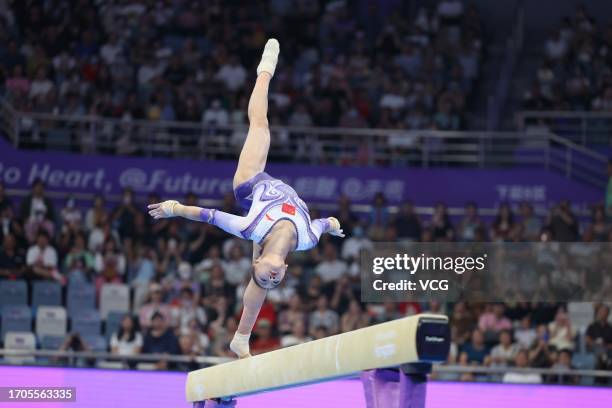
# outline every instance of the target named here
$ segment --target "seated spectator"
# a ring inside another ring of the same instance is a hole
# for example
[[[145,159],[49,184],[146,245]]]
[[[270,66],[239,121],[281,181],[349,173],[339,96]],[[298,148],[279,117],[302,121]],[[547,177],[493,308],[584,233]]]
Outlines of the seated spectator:
[[[91,231],[95,226],[104,221],[108,219],[108,213],[105,207],[105,202],[103,196],[97,194],[93,202],[93,207],[87,210],[85,218],[85,223],[84,225],[87,231]]]
[[[64,266],[65,270],[69,271],[77,269],[81,270],[83,273],[88,274],[89,272],[94,270],[95,264],[95,259],[92,253],[87,250],[85,237],[82,233],[78,233],[74,238],[74,242],[69,252],[64,259]]]
[[[296,321],[300,320],[305,323],[306,319],[306,315],[302,301],[301,296],[296,293],[290,297],[287,309],[284,310],[279,313],[278,324],[278,329],[281,334],[287,334],[291,332],[294,324]]]
[[[2,243],[2,248],[0,251],[0,279],[9,279],[13,280],[22,278],[25,272],[26,258],[24,255],[23,250],[17,247],[17,241],[14,235],[10,234],[5,234]]]
[[[135,318],[128,314],[126,314],[123,318],[117,332],[113,333],[110,340],[110,344],[111,354],[114,354],[122,356],[132,356],[140,353],[143,345],[143,338],[137,327]]]
[[[4,183],[0,180],[0,213],[7,207],[13,207],[13,203],[11,199],[7,196],[5,187]]]
[[[328,298],[324,295],[320,295],[317,301],[316,308],[310,315],[309,320],[310,328],[309,332],[314,336],[314,330],[318,327],[325,327],[330,336],[338,333],[339,325],[339,318],[337,313],[328,307]]]
[[[343,240],[341,255],[343,259],[351,263],[359,261],[360,251],[363,249],[367,250],[372,248],[372,242],[365,234],[364,228],[360,225],[358,225],[353,228],[352,234],[350,236]]]
[[[554,240],[562,242],[575,242],[579,234],[577,218],[572,211],[569,202],[566,200],[562,200],[557,206],[553,207],[552,212],[549,219],[548,226]]]
[[[434,209],[434,213],[431,219],[432,239],[436,241],[452,241],[454,234],[454,229],[447,211],[446,205],[442,203],[437,203]]]
[[[333,244],[328,242],[324,245],[323,252],[323,256],[321,261],[315,268],[315,272],[321,279],[324,284],[331,284],[341,276],[349,271],[346,263],[338,258],[336,248]]]
[[[233,299],[235,295],[235,291],[234,289],[225,278],[225,271],[221,265],[218,264],[213,266],[210,273],[210,277],[206,283],[203,287],[203,291],[202,296],[206,296],[207,298],[211,299],[215,297],[222,296]]]
[[[161,354],[180,354],[181,350],[177,338],[171,329],[167,328],[167,323],[164,317],[161,313],[157,312],[153,314],[151,321],[151,327],[144,338],[142,349],[142,353]],[[157,369],[168,369],[168,363],[164,359],[155,364]]]
[[[311,340],[311,337],[306,335],[306,326],[303,320],[295,320],[292,325],[290,333],[285,335],[281,339],[281,347],[287,347],[307,342]]]
[[[595,314],[595,321],[587,327],[585,338],[587,349],[594,352],[600,356],[604,356],[607,350],[612,349],[612,326],[609,321],[610,310],[608,306],[603,304],[597,306]]]
[[[375,241],[380,241],[384,240],[385,230],[390,220],[386,198],[382,193],[377,193],[374,198],[372,208],[369,217],[369,229],[368,234],[371,239]]]
[[[368,315],[364,312],[362,308],[361,303],[354,299],[349,303],[349,307],[347,311],[341,316],[340,331],[342,333],[359,329],[368,326],[370,320]]]
[[[191,359],[187,362],[181,362],[177,364],[177,369],[181,371],[192,371],[200,368],[200,367],[195,358],[201,355],[203,350],[200,348],[199,344],[193,336],[186,334],[180,335],[178,340],[180,348],[180,353],[182,356],[186,356]]]
[[[129,237],[133,236],[134,219],[139,212],[134,201],[134,196],[133,191],[129,188],[127,188],[123,191],[121,203],[113,209],[111,216],[112,221],[116,223],[119,234],[123,237]]]
[[[204,326],[195,318],[193,318],[184,329],[180,331],[180,335],[188,335],[193,337],[194,347],[200,350],[200,354],[208,353],[211,342],[209,337],[204,330]]]
[[[539,217],[537,217],[534,213],[533,205],[527,202],[522,202],[520,205],[521,222],[523,229],[523,233],[527,241],[538,241],[541,230],[542,230],[543,224]]]
[[[489,354],[489,350],[484,341],[484,336],[482,330],[477,329],[472,332],[471,341],[465,344],[462,348],[462,352],[466,354],[467,360],[471,364],[483,365]]]
[[[58,269],[58,257],[57,252],[54,247],[50,244],[50,237],[46,230],[40,230],[37,235],[36,243],[29,248],[26,255],[26,263],[29,268],[29,273],[33,279],[42,279],[55,280],[63,283],[64,279]]]
[[[394,222],[397,232],[398,240],[417,241],[421,238],[422,224],[420,218],[416,213],[412,202],[406,202],[401,205],[399,213],[396,216]]]
[[[312,339],[314,340],[318,340],[329,336],[329,334],[325,326],[319,326],[317,328],[316,326],[312,332]]]
[[[478,230],[484,228],[484,224],[478,216],[478,209],[476,203],[472,202],[468,202],[465,207],[465,214],[457,229],[458,239],[465,242],[472,242],[476,239]]]
[[[559,350],[565,349],[574,350],[574,340],[576,333],[568,317],[567,312],[562,306],[557,311],[555,318],[556,319],[547,326],[550,333],[550,337],[549,344]]]
[[[465,302],[456,302],[450,320],[451,328],[454,334],[454,340],[458,346],[462,346],[465,342],[470,340],[473,331],[477,323],[473,313],[467,306]]]
[[[395,302],[388,301],[380,305],[368,305],[368,312],[372,318],[372,323],[375,324],[382,323],[400,318],[402,315],[398,309],[398,304]]]
[[[557,371],[558,373],[547,376],[546,381],[547,383],[556,384],[573,385],[577,384],[578,377],[567,373],[573,369],[571,361],[572,361],[572,351],[570,350],[564,349],[559,351],[557,361],[551,368]]]
[[[175,274],[167,274],[163,279],[162,283],[164,287],[168,301],[173,304],[179,303],[183,294],[183,289],[189,288],[193,294],[194,298],[200,299],[200,285],[192,279],[192,266],[187,262],[181,261],[178,266],[177,270]]]
[[[220,100],[216,99],[212,101],[212,102],[209,108],[205,110],[202,116],[202,122],[204,125],[221,126],[226,126],[229,122],[229,115],[227,111],[222,106]]]
[[[515,331],[515,337],[517,341],[519,347],[523,349],[530,349],[533,345],[536,340],[537,336],[536,331],[533,327],[531,323],[531,316],[526,314],[520,321],[519,327]]]
[[[230,251],[229,259],[223,263],[224,270],[226,271],[226,279],[231,285],[236,286],[242,282],[249,273],[252,266],[251,261],[244,254],[242,246],[238,244],[234,244]]]
[[[229,345],[238,327],[238,322],[236,318],[230,316],[226,318],[215,319],[210,325],[212,345],[211,346],[212,354],[216,356],[235,358],[235,354],[229,350]]]
[[[550,335],[547,326],[542,324],[537,327],[536,332],[537,337],[532,347],[529,351],[529,364],[534,367],[547,368],[552,364],[552,352],[549,342]]]
[[[149,299],[145,304],[141,306],[138,313],[139,315],[139,324],[142,329],[148,329],[151,325],[153,316],[158,313],[161,314],[166,322],[171,318],[171,310],[169,305],[164,303],[163,300],[162,287],[157,283],[152,283],[149,288]]]
[[[480,317],[478,323],[479,330],[482,330],[486,338],[493,339],[493,342],[497,340],[498,333],[503,330],[512,330],[512,323],[508,318],[504,316],[505,308],[504,303],[496,303],[494,304],[487,304],[485,311]]]
[[[440,98],[437,111],[434,115],[433,120],[436,129],[441,130],[455,130],[455,131],[460,129],[460,118],[456,111],[453,101],[449,96],[445,98]]]
[[[209,280],[210,274],[211,269],[216,265],[221,265],[223,261],[221,257],[221,250],[219,246],[215,245],[210,247],[200,263],[195,266],[196,277],[198,277],[198,281],[204,284]]]
[[[507,383],[521,383],[540,384],[543,382],[540,374],[536,373],[531,373],[517,372],[509,371],[504,374],[502,382]],[[526,350],[519,350],[516,355],[514,362],[514,366],[518,368],[527,368],[529,364],[528,354]]]
[[[260,354],[274,350],[280,347],[280,343],[278,338],[272,334],[272,325],[270,321],[266,319],[258,319],[255,329],[255,339],[252,343],[251,349],[251,353],[255,355]]]
[[[84,352],[91,351],[89,346],[82,338],[79,333],[68,333],[58,351],[63,352]],[[93,365],[93,361],[81,358],[77,358],[76,361],[69,363],[78,367],[89,367]],[[64,364],[68,364],[68,358],[59,357],[54,359]]]
[[[194,293],[191,287],[183,287],[180,292],[180,297],[176,305],[172,308],[173,322],[175,322],[174,326],[178,328],[180,332],[187,331],[192,320],[195,319],[201,326],[207,323],[207,317],[204,309],[200,306],[198,304],[199,299]]]
[[[37,234],[40,229],[45,229],[50,237],[54,235],[55,210],[52,202],[45,194],[43,181],[36,179],[32,185],[31,194],[21,202],[20,217],[24,224],[24,230],[29,243],[33,243],[36,239]]]
[[[492,365],[497,366],[507,366],[514,361],[515,356],[518,350],[518,345],[512,342],[512,333],[508,330],[502,330],[499,335],[499,344],[494,347],[491,351],[491,361]]]
[[[512,229],[515,223],[514,219],[514,215],[510,206],[508,203],[503,203],[499,208],[498,213],[492,225],[491,232],[491,240],[496,241],[503,241],[507,240]]]
[[[110,237],[105,240],[102,250],[100,252],[96,252],[95,257],[95,269],[96,273],[101,274],[111,268],[119,275],[123,276],[125,274],[126,266],[126,259],[124,255],[117,246],[117,243],[113,237]]]
[[[60,213],[62,222],[65,226],[70,227],[80,228],[82,221],[82,215],[80,209],[76,207],[76,202],[74,197],[71,195],[67,198],[65,206]]]
[[[156,253],[152,248],[139,243],[137,243],[133,251],[131,251],[131,258],[128,263],[130,267],[128,267],[130,279],[132,286],[137,287],[142,286],[147,287],[153,280],[155,276]]]
[[[587,230],[584,234],[589,234],[593,237],[593,241],[606,242],[610,228],[609,224],[607,223],[604,208],[601,206],[597,206],[593,211],[592,221],[590,225],[588,225]]]
[[[8,205],[0,208],[0,240],[5,236],[10,234],[15,238],[19,247],[23,247],[26,241],[24,230],[21,224],[14,216],[12,207]]]

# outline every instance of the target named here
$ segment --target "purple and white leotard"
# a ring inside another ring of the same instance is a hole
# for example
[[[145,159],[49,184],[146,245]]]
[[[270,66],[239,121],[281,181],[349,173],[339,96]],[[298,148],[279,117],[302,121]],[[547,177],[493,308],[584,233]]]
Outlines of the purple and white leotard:
[[[311,220],[307,205],[299,197],[294,189],[280,180],[276,179],[263,172],[236,187],[234,193],[237,201],[244,209],[248,210],[248,214],[243,217],[212,209],[202,209],[200,216],[201,220],[217,226],[231,234],[261,244],[274,225],[281,220],[288,220],[294,224],[297,235],[296,251],[308,250],[316,246],[322,233],[328,229],[330,222],[326,219],[319,219]]]

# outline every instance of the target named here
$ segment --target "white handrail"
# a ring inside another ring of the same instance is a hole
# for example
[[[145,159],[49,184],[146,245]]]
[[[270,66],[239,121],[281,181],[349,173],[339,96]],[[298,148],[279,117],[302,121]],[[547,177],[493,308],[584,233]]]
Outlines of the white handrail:
[[[204,365],[213,365],[222,364],[234,360],[233,358],[212,356],[192,356],[161,354],[145,354],[121,355],[104,352],[82,351],[36,350],[24,350],[0,348],[0,356],[11,357],[36,357],[58,359],[92,359],[109,360],[126,362],[130,361],[145,362],[157,362],[161,360],[173,363],[196,363]],[[473,366],[438,364],[434,364],[433,373],[467,373],[490,374],[503,374],[508,372],[527,373],[533,373],[547,375],[580,376],[604,378],[612,378],[612,371],[603,370],[587,369],[533,368]]]
[[[271,130],[275,135],[271,149],[271,159],[317,163],[322,160],[328,163],[344,164],[349,158],[357,163],[357,153],[361,148],[366,154],[358,159],[361,164],[378,165],[382,162],[389,166],[418,165],[425,167],[453,164],[477,166],[540,165],[561,172],[566,176],[601,187],[605,184],[604,176],[606,157],[547,131],[531,133],[504,131],[453,131],[322,127],[272,126]],[[248,131],[245,124],[217,126],[196,122],[129,120],[88,115],[78,116],[13,111],[4,101],[0,107],[5,114],[14,117],[15,129],[4,129],[5,133],[13,133],[12,142],[21,147],[31,146],[90,153],[131,154],[135,152],[148,157],[152,156],[224,159],[235,156],[241,144],[233,140],[235,134],[239,139]],[[563,157],[555,153],[559,148],[563,149]],[[527,149],[530,154],[522,154],[520,149]]]

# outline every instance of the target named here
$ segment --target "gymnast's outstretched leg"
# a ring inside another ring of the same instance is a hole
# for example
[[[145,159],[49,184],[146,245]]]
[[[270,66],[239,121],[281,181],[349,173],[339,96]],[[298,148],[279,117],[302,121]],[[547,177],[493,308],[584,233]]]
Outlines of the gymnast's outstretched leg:
[[[268,95],[269,83],[273,76],[278,58],[279,50],[279,45],[278,41],[274,39],[270,39],[266,44],[261,61],[257,69],[257,79],[249,101],[248,108],[249,127],[248,134],[240,154],[237,169],[234,177],[233,184],[234,188],[250,179],[254,176],[264,171],[270,144],[270,133],[268,125],[267,113],[268,109]]]
[[[270,144],[270,134],[267,117],[268,103],[268,88],[276,67],[279,51],[279,44],[277,40],[271,38],[266,44],[261,61],[257,69],[257,79],[249,101],[248,109],[249,131],[240,155],[238,165],[233,182],[234,189],[258,174],[264,171]],[[257,285],[252,277],[245,291],[243,298],[243,310],[237,331],[230,345],[231,350],[241,357],[249,357],[249,337],[266,296],[267,290]],[[253,247],[253,259],[254,261],[260,256],[261,248],[254,242]]]

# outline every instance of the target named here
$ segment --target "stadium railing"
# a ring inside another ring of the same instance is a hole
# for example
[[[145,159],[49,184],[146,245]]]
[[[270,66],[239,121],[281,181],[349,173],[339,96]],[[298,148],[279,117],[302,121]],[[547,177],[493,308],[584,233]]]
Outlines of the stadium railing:
[[[201,367],[225,363],[231,361],[231,358],[210,356],[193,356],[158,354],[148,354],[120,355],[103,352],[82,351],[78,352],[68,351],[0,349],[0,356],[11,357],[34,357],[40,359],[36,362],[31,362],[27,365],[47,365],[74,366],[77,360],[93,360],[98,367],[109,368],[108,362],[129,363],[127,362],[151,364],[161,361],[178,364],[196,364]],[[480,376],[488,376],[491,381],[499,380],[500,376],[508,372],[526,374],[539,374],[546,377],[574,377],[608,379],[609,382],[612,378],[612,371],[591,369],[541,368],[493,367],[471,365],[469,366],[462,365],[438,364],[433,366],[434,375],[444,378],[449,374],[464,374],[468,373]],[[126,369],[131,366],[125,363],[122,367],[118,365],[112,368],[121,369]],[[7,365],[17,365],[8,363],[0,360],[0,364]]]
[[[464,167],[541,167],[560,172],[566,177],[601,187],[606,185],[606,157],[550,132],[445,131],[421,130],[272,126],[273,133],[270,160],[318,164],[429,167],[459,166]],[[4,101],[0,106],[1,130],[17,147],[76,152],[83,154],[141,155],[147,157],[163,157],[222,160],[235,159],[241,148],[248,129],[245,125],[216,126],[202,123],[118,119],[95,116],[69,116],[15,111]]]
[[[519,111],[516,115],[517,128],[523,131],[532,128],[545,128],[554,133],[582,146],[606,146],[610,147],[612,139],[612,112],[588,112],[566,111]]]

